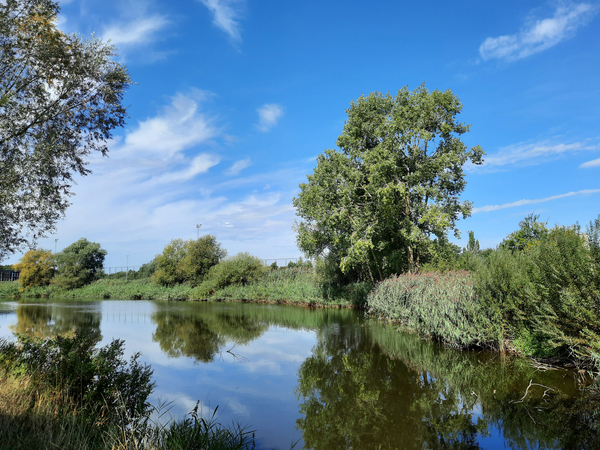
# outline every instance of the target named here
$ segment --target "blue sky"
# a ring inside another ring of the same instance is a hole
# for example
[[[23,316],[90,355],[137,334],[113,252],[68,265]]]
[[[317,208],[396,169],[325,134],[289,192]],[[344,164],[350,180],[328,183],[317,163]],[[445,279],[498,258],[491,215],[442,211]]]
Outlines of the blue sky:
[[[467,187],[462,198],[474,202],[473,216],[459,222],[464,247],[468,231],[472,229],[483,247],[495,247],[531,211],[553,224],[587,223],[600,213],[600,1],[519,1],[487,2],[472,0],[404,2],[312,1],[295,2],[239,0],[104,0],[61,1],[60,29],[88,37],[93,33],[119,48],[119,61],[127,66],[135,83],[125,97],[130,118],[125,128],[115,132],[108,159],[94,154],[89,161],[94,174],[78,180],[71,206],[54,235],[40,241],[41,247],[59,250],[81,237],[101,243],[108,252],[106,266],[133,265],[149,262],[172,238],[195,239],[197,224],[202,224],[201,233],[213,233],[231,255],[244,250],[263,258],[287,258],[300,256],[292,226],[296,219],[292,199],[315,166],[315,157],[328,148],[334,148],[351,100],[374,91],[394,93],[405,85],[412,90],[425,82],[428,89],[451,90],[463,103],[462,121],[473,125],[464,139],[468,146],[481,145],[487,155],[483,167],[467,167]]]

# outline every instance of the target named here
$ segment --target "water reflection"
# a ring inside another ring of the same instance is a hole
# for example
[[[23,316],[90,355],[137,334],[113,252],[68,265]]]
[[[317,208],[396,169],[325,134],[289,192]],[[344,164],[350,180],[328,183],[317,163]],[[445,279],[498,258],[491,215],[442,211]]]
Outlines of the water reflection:
[[[39,337],[45,337],[64,333],[74,329],[91,337],[94,341],[99,342],[102,338],[100,327],[102,317],[99,304],[87,302],[71,302],[67,304],[61,303],[42,303],[34,301],[21,300],[16,307],[16,322],[9,327],[12,332],[17,333],[27,332]]]
[[[302,438],[297,448],[331,449],[510,448],[521,449],[600,448],[600,406],[597,400],[579,395],[570,371],[538,371],[527,362],[490,353],[454,351],[364,319],[360,312],[334,309],[316,310],[281,306],[234,303],[181,303],[130,301],[90,301],[38,302],[14,302],[2,309],[1,322],[17,333],[28,330],[42,336],[52,335],[75,328],[98,338],[125,338],[128,352],[141,351],[145,360],[153,365],[158,397],[175,402],[172,412],[176,417],[187,412],[201,399],[210,413],[219,404],[219,420],[244,422],[257,430],[258,448],[289,448],[292,441]],[[524,400],[520,402],[530,381],[553,388],[544,396],[545,388],[533,386]],[[224,353],[234,345],[238,360]]]
[[[225,345],[231,341],[243,345],[261,336],[267,330],[268,325],[244,316],[232,313],[212,310],[208,311],[191,308],[173,308],[163,307],[152,314],[152,320],[156,325],[156,330],[152,336],[153,341],[159,343],[161,349],[170,357],[176,358],[182,356],[191,357],[200,362],[212,362],[215,355],[222,352]]]
[[[303,434],[305,448],[324,449],[368,448],[394,449],[399,448],[487,448],[508,447],[517,449],[540,448],[595,448],[600,446],[598,420],[600,403],[595,399],[578,397],[571,374],[566,371],[552,371],[541,373],[525,361],[503,358],[489,353],[461,352],[453,351],[377,324],[357,328],[330,327],[319,331],[317,344],[312,355],[300,366],[298,396],[303,417],[296,421]],[[532,389],[521,403],[530,379],[553,388],[544,395],[545,388]]]

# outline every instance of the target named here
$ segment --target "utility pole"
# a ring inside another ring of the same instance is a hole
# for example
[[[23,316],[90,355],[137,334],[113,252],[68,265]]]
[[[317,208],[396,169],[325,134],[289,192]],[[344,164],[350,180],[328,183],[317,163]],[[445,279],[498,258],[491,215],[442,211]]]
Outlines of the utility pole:
[[[127,259],[127,264],[126,279],[126,283],[128,280],[128,259],[129,255],[126,255]]]
[[[197,239],[199,239],[199,231],[202,225],[203,224],[198,224],[196,225],[197,231]]]

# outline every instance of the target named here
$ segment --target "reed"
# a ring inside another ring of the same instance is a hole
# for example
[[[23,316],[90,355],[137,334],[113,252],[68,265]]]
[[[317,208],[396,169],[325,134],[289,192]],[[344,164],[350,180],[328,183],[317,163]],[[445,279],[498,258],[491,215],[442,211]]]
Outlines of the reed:
[[[499,321],[496,314],[480,302],[475,290],[472,277],[465,271],[443,273],[406,274],[389,278],[379,283],[367,297],[368,311],[370,315],[398,322],[421,335],[443,342],[449,346],[460,348],[476,346],[499,348],[501,335],[498,325]]]

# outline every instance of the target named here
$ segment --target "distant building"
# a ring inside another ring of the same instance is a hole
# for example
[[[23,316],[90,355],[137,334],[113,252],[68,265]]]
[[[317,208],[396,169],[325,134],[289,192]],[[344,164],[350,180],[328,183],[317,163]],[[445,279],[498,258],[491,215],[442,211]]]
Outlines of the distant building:
[[[20,275],[20,271],[8,270],[0,270],[0,281],[14,281],[18,280]]]

